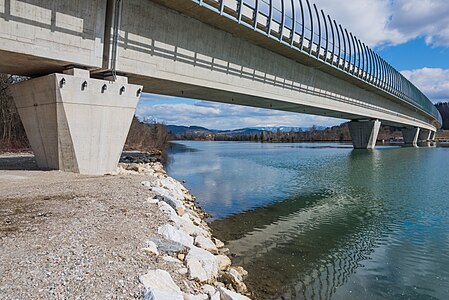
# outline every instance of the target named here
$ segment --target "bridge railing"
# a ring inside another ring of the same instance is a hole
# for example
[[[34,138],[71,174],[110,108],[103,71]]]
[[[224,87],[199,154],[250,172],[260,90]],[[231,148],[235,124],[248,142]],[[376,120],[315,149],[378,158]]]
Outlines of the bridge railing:
[[[340,24],[327,15],[314,4],[310,4],[309,0],[191,0],[196,3],[212,10],[260,33],[276,40],[283,44],[350,75],[362,81],[394,96],[408,103],[430,115],[441,124],[442,120],[438,111],[432,103],[423,93],[379,55]]]

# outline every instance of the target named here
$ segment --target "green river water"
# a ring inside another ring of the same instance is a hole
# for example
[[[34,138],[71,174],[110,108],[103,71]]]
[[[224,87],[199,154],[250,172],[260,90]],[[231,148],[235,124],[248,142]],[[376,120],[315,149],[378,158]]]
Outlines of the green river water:
[[[373,151],[353,150],[349,144],[272,144],[229,142],[202,142],[184,141],[172,144],[168,174],[179,180],[186,180],[185,184],[197,198],[200,205],[211,215],[210,224],[216,236],[224,241],[232,254],[233,263],[244,266],[249,272],[246,283],[259,299],[449,299],[449,148],[420,148],[380,147]]]

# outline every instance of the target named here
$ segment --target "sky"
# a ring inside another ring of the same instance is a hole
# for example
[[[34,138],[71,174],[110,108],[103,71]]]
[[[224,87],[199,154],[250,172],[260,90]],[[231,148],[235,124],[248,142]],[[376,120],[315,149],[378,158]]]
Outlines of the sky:
[[[360,0],[354,1],[310,0],[352,32],[384,58],[429,97],[434,102],[449,101],[449,0]],[[326,126],[336,125],[346,121],[331,118],[263,109],[188,99],[149,94],[144,94],[141,98],[136,113],[138,117],[142,119],[146,118],[167,124],[192,126],[193,125],[216,129],[232,129],[248,127],[279,126],[308,127],[313,125]]]

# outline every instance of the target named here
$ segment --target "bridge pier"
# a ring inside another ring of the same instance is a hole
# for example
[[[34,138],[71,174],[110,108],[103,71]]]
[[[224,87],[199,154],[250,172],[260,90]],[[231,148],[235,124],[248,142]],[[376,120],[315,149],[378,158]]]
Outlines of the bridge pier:
[[[362,121],[356,120],[358,121],[351,121],[348,126],[352,140],[353,145],[355,149],[372,149],[375,147],[381,123],[379,120],[370,120]]]
[[[124,145],[142,88],[141,86],[127,84],[127,77],[120,77],[115,81],[110,81],[90,78],[90,71],[78,69],[72,69],[60,74],[54,74],[21,82],[12,86],[12,93],[28,138],[36,158],[36,162],[40,168],[58,170],[93,175],[102,175],[115,171]]]
[[[417,144],[420,132],[420,128],[416,127],[418,128],[402,128],[403,139],[404,141],[405,146],[408,146],[417,147]]]
[[[436,131],[431,131],[430,138],[428,138],[432,141],[435,141],[436,139]]]
[[[420,141],[426,142],[431,140],[432,131],[430,130],[424,129],[420,129],[418,139]]]

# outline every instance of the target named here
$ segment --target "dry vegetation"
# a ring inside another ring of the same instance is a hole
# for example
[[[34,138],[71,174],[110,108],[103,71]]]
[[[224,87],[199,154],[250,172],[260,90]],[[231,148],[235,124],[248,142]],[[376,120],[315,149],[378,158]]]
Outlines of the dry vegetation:
[[[165,125],[164,124],[156,123],[147,124],[147,123],[140,122],[136,116],[134,116],[128,136],[125,145],[125,151],[133,150],[137,150],[143,152],[152,152],[161,155],[165,157],[168,144],[170,140],[170,135]]]
[[[29,148],[29,144],[25,134],[25,132],[18,113],[11,96],[10,95],[8,89],[9,86],[16,81],[21,80],[21,78],[4,74],[0,74],[0,151],[21,151]]]

